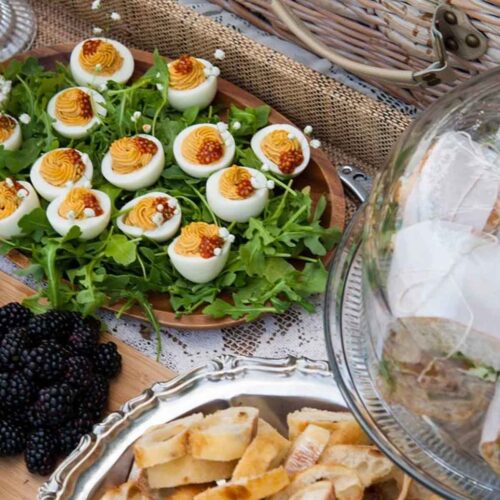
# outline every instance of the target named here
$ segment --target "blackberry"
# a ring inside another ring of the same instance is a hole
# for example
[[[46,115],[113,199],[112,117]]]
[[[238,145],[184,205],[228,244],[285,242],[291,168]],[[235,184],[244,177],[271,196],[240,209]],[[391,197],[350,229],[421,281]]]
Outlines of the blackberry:
[[[65,383],[58,384],[43,388],[40,391],[36,402],[33,407],[34,415],[44,426],[58,426],[72,416],[73,410],[73,404],[77,393],[69,384]]]
[[[27,344],[25,330],[21,327],[19,327],[6,334],[0,341],[0,371],[13,371],[17,369],[21,363],[21,355]]]
[[[0,334],[5,333],[12,328],[26,325],[33,316],[31,312],[19,303],[10,303],[0,308]]]
[[[62,427],[58,433],[60,451],[64,454],[67,455],[77,447],[82,436],[90,431],[93,425],[93,421],[88,414],[69,421]]]
[[[68,347],[76,354],[88,355],[93,353],[97,345],[98,339],[98,334],[89,326],[85,324],[81,324],[79,325],[75,325],[71,334],[68,340]]]
[[[22,355],[23,369],[23,373],[29,378],[43,382],[50,382],[56,380],[64,372],[65,366],[65,357],[61,347],[53,341],[43,341],[40,345],[31,349],[25,350]]]
[[[8,456],[15,455],[23,450],[25,445],[26,437],[25,433],[22,427],[7,421],[0,421],[0,456]]]
[[[107,380],[102,375],[96,374],[86,390],[82,394],[79,399],[77,410],[77,414],[85,413],[90,415],[95,421],[99,419],[107,406],[108,399],[109,385]]]
[[[117,349],[116,343],[111,342],[99,344],[96,350],[94,361],[94,365],[97,372],[101,374],[108,379],[115,377],[120,372],[122,359]]]
[[[87,358],[80,355],[75,355],[68,358],[66,362],[66,369],[64,379],[67,383],[80,390],[86,388],[90,383],[93,376],[92,362]]]
[[[58,455],[57,436],[51,431],[44,429],[39,429],[29,435],[26,442],[25,455],[26,466],[31,473],[46,475],[52,472],[55,467]]]
[[[32,345],[38,345],[44,340],[52,340],[64,342],[70,334],[71,328],[67,313],[55,310],[51,310],[46,313],[34,316],[27,324],[27,333],[29,341]]]
[[[3,407],[7,410],[14,410],[24,408],[30,403],[34,396],[34,386],[24,375],[17,373],[0,373],[0,400]]]

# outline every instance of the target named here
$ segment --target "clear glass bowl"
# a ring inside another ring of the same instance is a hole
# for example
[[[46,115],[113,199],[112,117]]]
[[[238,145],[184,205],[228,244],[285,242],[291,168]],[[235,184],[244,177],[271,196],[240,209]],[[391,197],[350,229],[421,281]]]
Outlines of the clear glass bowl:
[[[332,363],[349,403],[375,441],[409,473],[446,498],[500,498],[500,382],[496,382],[500,369],[500,150],[500,68],[469,82],[441,99],[417,119],[395,148],[386,169],[375,184],[370,200],[350,226],[332,268],[326,305],[325,327]]]
[[[36,35],[36,19],[30,4],[27,0],[0,0],[0,63],[21,52],[29,49]]]

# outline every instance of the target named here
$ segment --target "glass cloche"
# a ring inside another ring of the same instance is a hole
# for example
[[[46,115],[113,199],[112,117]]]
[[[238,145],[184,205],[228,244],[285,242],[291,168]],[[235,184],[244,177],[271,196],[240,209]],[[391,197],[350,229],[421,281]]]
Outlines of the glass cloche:
[[[332,268],[326,306],[325,329],[333,367],[346,398],[366,430],[380,447],[408,473],[444,498],[500,498],[500,104],[500,68],[474,79],[438,101],[419,117],[397,145],[385,170],[375,184],[368,202],[351,223]]]

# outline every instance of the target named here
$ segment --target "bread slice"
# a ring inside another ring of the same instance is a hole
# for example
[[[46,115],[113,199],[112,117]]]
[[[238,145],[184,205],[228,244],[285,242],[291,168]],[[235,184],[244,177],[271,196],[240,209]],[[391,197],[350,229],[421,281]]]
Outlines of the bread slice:
[[[303,488],[289,498],[289,500],[335,500],[334,488],[332,483],[328,481],[319,481]]]
[[[287,418],[289,430],[289,438],[292,442],[310,423],[326,429],[331,432],[330,444],[370,444],[370,440],[363,431],[351,413],[340,411],[337,412],[307,408],[305,408],[289,414]]]
[[[237,479],[255,476],[263,473],[270,469],[277,467],[283,460],[289,450],[290,442],[285,438],[273,427],[262,419],[258,419],[257,434],[243,454],[233,473],[232,480]]]
[[[236,464],[236,461],[211,461],[196,459],[187,454],[185,456],[166,463],[156,465],[146,470],[148,482],[151,488],[155,489],[164,488],[170,488],[190,484],[197,484],[210,482],[230,478]]]
[[[207,484],[191,485],[182,486],[175,488],[175,490],[163,497],[162,496],[163,500],[192,500],[199,494],[212,487],[213,486],[212,482]]]
[[[289,478],[282,466],[254,477],[241,479],[210,489],[196,496],[194,500],[233,500],[237,499],[256,500],[268,497],[287,487],[289,483]]]
[[[153,427],[146,432],[136,443],[134,447],[134,453],[136,464],[141,468],[145,468],[177,459],[187,454],[188,448],[188,430],[193,424],[203,421],[203,413],[198,413],[193,415],[164,424]]]
[[[341,500],[360,500],[363,498],[364,488],[360,478],[354,470],[340,465],[315,465],[297,475],[286,489],[273,496],[271,500],[287,500],[294,495],[309,485],[325,480],[333,484],[336,499]]]
[[[218,411],[206,417],[190,429],[189,436],[189,442],[191,455],[198,459],[220,461],[230,461],[241,458],[257,431],[258,409],[249,407],[234,407]]]
[[[151,500],[151,497],[144,494],[138,486],[135,481],[129,481],[107,491],[101,498],[101,500]]]
[[[330,431],[313,424],[309,424],[293,443],[290,451],[285,463],[285,470],[290,474],[294,474],[310,467],[316,463],[326,446],[330,438]]]
[[[332,445],[327,447],[321,456],[319,462],[320,464],[341,465],[355,470],[360,478],[365,488],[375,483],[388,479],[394,471],[395,466],[379,449],[374,446],[348,445]]]

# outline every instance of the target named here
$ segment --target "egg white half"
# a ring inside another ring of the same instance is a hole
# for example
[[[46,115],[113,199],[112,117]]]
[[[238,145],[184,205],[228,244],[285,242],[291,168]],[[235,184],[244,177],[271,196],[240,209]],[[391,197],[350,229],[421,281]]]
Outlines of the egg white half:
[[[14,151],[19,149],[21,145],[22,141],[22,137],[21,128],[19,123],[17,119],[16,119],[10,115],[4,114],[16,122],[15,123],[15,127],[11,135],[4,141],[0,143],[6,150]]]
[[[251,144],[252,149],[256,155],[263,164],[268,166],[270,170],[274,173],[284,177],[295,177],[305,170],[310,160],[310,147],[306,137],[300,130],[293,126],[288,124],[272,124],[260,130],[252,137]],[[279,166],[267,158],[261,148],[261,143],[265,136],[274,131],[275,130],[285,130],[289,133],[293,134],[298,140],[300,144],[304,158],[301,164],[295,168],[292,174],[285,174],[280,170]]]
[[[35,190],[30,183],[23,181],[18,181],[29,194],[24,198],[22,200],[18,208],[12,214],[5,218],[0,220],[0,238],[7,239],[21,235],[23,231],[19,226],[18,223],[21,218],[40,206],[39,200]]]
[[[182,170],[192,177],[201,178],[206,178],[216,171],[231,165],[234,157],[236,148],[233,136],[227,131],[220,132],[216,125],[212,124],[197,124],[186,128],[178,134],[173,143],[173,151],[176,162]],[[190,162],[182,155],[182,144],[184,140],[191,132],[200,127],[212,127],[220,133],[224,144],[224,153],[221,159],[216,162],[206,165],[198,164]]]
[[[85,70],[80,64],[79,58],[83,45],[88,40],[83,40],[75,46],[71,54],[70,61],[70,70],[75,81],[80,85],[87,85],[98,88],[100,85],[105,84],[109,81],[114,81],[118,83],[126,83],[131,77],[134,71],[135,64],[131,51],[125,46],[119,42],[112,39],[97,37],[90,40],[101,40],[112,44],[123,59],[122,66],[114,73],[110,75],[95,75]]]
[[[84,164],[84,172],[81,178],[70,186],[56,186],[51,184],[45,180],[40,171],[41,166],[43,159],[48,153],[46,153],[39,157],[33,165],[30,172],[30,179],[37,192],[47,201],[51,201],[66,191],[71,187],[91,187],[93,175],[93,165],[88,155],[77,150]],[[62,150],[71,148],[58,148]]]
[[[133,199],[122,207],[121,211],[127,211],[131,209],[143,198],[158,197],[165,198],[165,204],[169,201],[174,201],[179,212],[172,217],[172,218],[162,224],[157,228],[153,230],[145,230],[139,227],[129,225],[124,222],[126,214],[120,215],[117,219],[117,225],[119,229],[127,235],[134,238],[139,237],[145,237],[158,242],[162,242],[171,238],[177,231],[181,223],[182,217],[181,207],[176,198],[170,196],[162,192],[150,192],[148,193]]]
[[[72,139],[77,139],[87,136],[92,128],[101,123],[101,117],[106,116],[107,111],[103,104],[105,101],[104,97],[95,90],[85,87],[76,87],[91,96],[91,99],[94,115],[90,121],[85,125],[78,125],[74,126],[66,124],[57,119],[55,111],[57,97],[63,92],[69,89],[65,89],[52,97],[49,102],[47,108],[47,112],[53,120],[52,126],[58,133],[65,137]]]
[[[109,222],[111,215],[111,201],[108,195],[102,191],[92,190],[92,193],[96,196],[103,211],[99,216],[81,219],[70,220],[60,216],[59,213],[60,204],[65,200],[66,193],[61,194],[50,203],[47,208],[47,218],[54,230],[62,236],[66,235],[73,226],[78,226],[81,231],[80,239],[85,240],[89,240],[94,238],[104,231]]]
[[[207,107],[213,100],[217,92],[217,76],[210,75],[205,80],[205,81],[195,88],[184,90],[173,89],[169,86],[167,95],[170,104],[175,110],[182,111],[192,106],[197,106],[201,109]],[[205,66],[206,69],[210,69],[214,66],[210,62],[200,58],[196,58]]]
[[[260,187],[256,189],[251,196],[245,199],[236,200],[227,198],[222,195],[219,187],[220,179],[226,169],[223,169],[216,172],[209,177],[206,184],[206,195],[208,203],[213,212],[220,218],[228,222],[246,222],[252,217],[258,216],[264,209],[268,200],[269,190],[266,184],[268,179],[260,172],[251,168],[244,167],[255,179]]]
[[[175,249],[175,245],[179,236],[168,246],[168,254],[174,267],[183,277],[192,282],[197,283],[206,283],[216,278],[223,269],[228,259],[231,243],[227,238],[221,249],[221,254],[206,259],[202,257],[192,256],[186,256],[178,254]]]
[[[149,140],[155,143],[157,147],[157,151],[152,157],[150,162],[142,168],[128,174],[118,174],[112,168],[112,159],[110,151],[107,152],[102,161],[101,166],[102,173],[106,180],[112,184],[125,190],[134,191],[150,186],[158,180],[163,170],[165,163],[164,149],[160,141],[155,136],[144,134],[138,134],[138,136]]]

